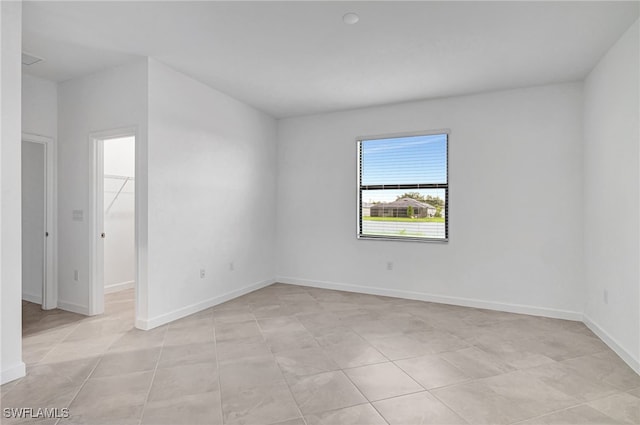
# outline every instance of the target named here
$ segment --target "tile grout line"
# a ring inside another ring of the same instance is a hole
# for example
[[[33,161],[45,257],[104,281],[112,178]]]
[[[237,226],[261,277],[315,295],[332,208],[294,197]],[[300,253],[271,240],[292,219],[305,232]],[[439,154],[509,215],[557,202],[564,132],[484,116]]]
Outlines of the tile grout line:
[[[105,354],[109,347],[104,351],[104,352],[100,354],[99,359],[80,385],[78,389],[72,398],[68,403],[67,408],[69,408],[89,379],[102,360]],[[65,336],[63,339],[56,343],[54,345],[42,358],[41,360],[33,364],[33,366],[40,365],[43,360],[57,347],[63,343],[66,338],[70,335],[84,322],[86,322],[87,317],[86,317],[79,320]],[[58,418],[55,423],[56,425],[59,424],[62,418]]]
[[[216,334],[216,328],[215,317],[214,312],[216,311],[212,309],[213,338],[215,355],[216,365],[217,380],[217,384],[220,400],[220,423],[224,425],[224,415],[222,399],[223,395],[221,385],[221,376],[219,363],[219,359]]]
[[[340,370],[350,369],[360,367],[367,366],[389,362],[391,361],[388,357],[381,352],[366,339],[355,330],[347,326],[348,329],[360,338],[362,339],[363,343],[367,345],[387,360],[385,361],[378,361],[357,366],[343,368],[329,355],[332,361],[338,366]],[[318,345],[319,348],[326,354],[327,350],[331,347],[337,345],[345,345],[350,343],[348,342],[342,342],[331,344],[320,344],[318,337],[315,337],[311,331],[302,323],[301,324],[309,333]]]
[[[276,353],[274,353],[269,346],[269,351],[275,363],[279,370],[286,385],[290,395],[305,425],[307,425],[307,422],[295,397],[281,367],[276,357]],[[268,342],[263,332],[265,332],[260,325],[255,315],[251,313],[253,316],[259,331],[265,343]],[[289,315],[284,317],[290,317]],[[304,327],[304,325],[300,324]]]
[[[314,374],[304,375],[302,376],[305,377],[317,375],[330,372],[335,372],[340,371],[349,381],[363,397],[367,401],[364,403],[357,403],[352,405],[324,411],[317,413],[323,413],[336,411],[353,407],[367,404],[374,408],[386,423],[389,424],[387,420],[382,416],[368,399],[346,373],[342,367],[336,363],[339,369],[331,371],[319,372]],[[321,351],[326,354],[327,347],[319,343],[318,338],[314,336],[312,332],[301,322],[299,320],[296,314],[292,315],[305,329],[309,333],[316,343]],[[363,337],[353,329],[347,325],[347,328],[363,340],[367,344],[372,347],[375,351],[380,353],[383,357],[387,359],[387,362],[377,362],[373,364],[380,364],[389,362],[388,358],[373,346]],[[326,310],[323,306],[319,306],[324,310],[320,313],[332,313],[332,311]],[[302,413],[299,406],[298,408],[306,425],[307,423],[306,419]],[[291,389],[289,383],[286,383],[291,393]],[[308,294],[313,298],[315,299],[312,294]],[[368,366],[370,365],[363,365],[357,367]],[[319,302],[317,298],[315,302]],[[298,404],[296,400],[296,405]]]
[[[159,364],[166,339],[169,328],[170,325],[167,325],[164,332],[161,346],[158,355],[153,372],[145,398],[139,420],[137,425],[141,425],[143,420],[150,393],[154,382]]]
[[[440,401],[446,407],[451,411],[456,414],[457,414],[457,412],[451,408],[445,403],[443,401],[436,397],[436,399]],[[517,369],[519,368],[513,368],[515,369],[504,373],[511,373],[516,372],[520,370],[524,370],[529,368]],[[446,363],[450,364],[457,369],[460,370],[457,366],[452,363],[445,358],[441,358],[446,361]],[[468,344],[470,345],[466,348],[474,347],[478,349],[483,350],[475,345],[477,344]],[[576,357],[590,356],[598,353],[591,353],[589,354],[584,354],[580,356]],[[478,378],[471,378],[466,381],[463,382],[468,382],[477,380]],[[488,378],[492,376],[498,376],[504,374],[502,373],[497,373],[499,374],[492,375],[488,377],[482,377],[484,378]],[[451,350],[449,351],[444,351],[447,352],[454,352],[459,350]],[[551,360],[555,363],[559,362],[558,361],[553,359],[549,359]],[[432,391],[427,390],[431,395],[435,397],[436,396],[430,392]],[[363,338],[366,342],[370,344],[370,343],[367,339]],[[456,385],[461,383],[451,384],[450,386]],[[439,388],[443,388],[448,386],[441,386],[443,387],[437,387]],[[604,353],[608,350],[603,350]],[[419,355],[415,357],[422,357]],[[466,422],[466,421],[463,417],[462,419]],[[353,331],[357,334],[358,333],[351,329]],[[315,338],[317,343],[317,338],[313,337]],[[438,353],[432,353],[435,354],[440,354]],[[412,357],[407,357],[410,358],[414,358]],[[567,359],[562,359],[565,360],[569,360]],[[531,367],[535,367],[537,366],[533,366]]]
[[[283,373],[283,378],[288,390],[291,397],[300,415],[300,417],[305,425],[309,425],[304,414],[302,413],[301,408],[293,393],[290,385]],[[282,374],[282,369],[276,359],[276,363],[280,369]]]
[[[392,364],[397,367],[411,379],[420,387],[427,391],[424,387],[405,371],[401,368],[392,360],[379,350],[367,339],[354,329],[350,327],[351,331],[353,332],[361,338],[378,352]],[[384,416],[376,407],[372,401],[367,398],[352,380],[346,372],[344,372],[344,369],[341,369],[349,381],[357,388],[372,407],[388,425],[390,425],[389,421]],[[423,391],[418,391],[411,394],[419,393]],[[387,362],[374,363],[377,364],[382,364]],[[380,399],[375,401],[381,401]],[[368,364],[364,366],[369,366]],[[403,395],[408,395],[407,393]]]
[[[341,369],[341,371],[343,374],[356,389],[363,397],[367,402],[366,404],[369,404],[378,414],[388,425],[390,425],[388,420],[383,416],[373,404],[373,403],[363,392],[355,383],[348,374]],[[351,407],[359,405],[357,404],[352,406],[348,406],[346,407]],[[360,404],[364,404],[366,403],[362,403]]]
[[[75,400],[88,381],[102,360],[104,356],[105,353],[101,353],[100,357],[94,366],[91,370],[87,375],[73,397],[69,402],[67,407],[69,410],[69,415],[71,418],[71,413],[70,408],[72,404]],[[61,421],[60,417],[56,423],[57,424]]]
[[[231,322],[227,324],[234,325],[240,323],[255,323],[256,327],[257,328],[262,339],[261,343],[268,344],[267,338],[265,337],[264,332],[259,323],[259,320],[271,319],[273,317],[265,317],[261,319],[258,319],[254,313],[252,306],[250,301],[247,305],[248,312],[252,317],[251,319],[244,322]],[[282,369],[280,368],[274,353],[271,350],[269,346],[269,353],[274,363],[278,368],[282,375]],[[291,393],[286,379],[282,376],[283,381],[286,383],[293,400],[297,407],[297,403],[293,397]],[[219,385],[221,396],[221,404],[222,402],[222,398],[221,379],[219,379],[218,385]],[[217,356],[217,341],[215,341],[216,347],[216,362],[219,363]],[[304,422],[304,418],[298,408],[299,413]],[[273,316],[276,317],[289,317],[287,316]],[[221,405],[221,410],[223,413],[224,410]],[[224,422],[224,413],[223,415],[223,424]],[[215,319],[214,322],[215,325]]]
[[[528,418],[513,423],[510,425],[516,425],[526,421],[541,418],[545,416],[569,410],[578,407],[583,406],[592,407],[588,405],[590,403],[608,398],[616,395],[623,394],[627,394],[629,391],[623,391],[619,390],[612,394],[607,395],[589,400],[585,400],[580,402],[580,403],[563,408],[548,412],[543,414]],[[616,419],[605,413],[596,408],[592,408],[615,421]]]
[[[419,391],[415,392],[387,398],[374,401],[370,401],[369,403],[383,419],[388,424],[390,425],[389,421],[386,418],[375,405],[376,402],[384,401],[385,400],[389,400],[410,395],[419,394],[428,391],[424,390],[423,391]]]
[[[370,405],[375,408],[375,407],[371,405],[373,404],[367,400],[367,401],[343,407],[329,409],[311,413],[313,415],[318,415],[333,412],[338,412],[338,411],[347,409],[359,406]],[[389,424],[389,422],[381,415],[380,415],[387,424]],[[340,425],[338,424],[328,424],[331,425]],[[269,424],[272,425],[278,425],[276,424]]]
[[[53,345],[39,361],[29,366],[37,366],[41,364],[51,352],[52,352],[58,347],[64,343],[66,339],[67,338],[81,325],[84,320],[85,319],[81,319],[78,323],[76,323],[68,333],[61,339]]]
[[[577,404],[554,410],[543,414],[525,418],[512,423],[509,425],[515,425],[520,424],[527,421],[533,420],[561,412],[567,411],[574,408],[585,405],[590,402],[588,401],[584,402],[581,402]],[[605,416],[609,416],[607,415],[605,414]]]
[[[414,378],[409,372],[405,370],[399,365],[394,362],[396,361],[392,361],[392,363],[421,387],[426,391],[429,391],[430,389],[423,385]],[[451,386],[471,381],[472,379],[468,379],[468,380],[447,385],[439,387],[434,387],[437,388],[442,388],[447,386]],[[407,359],[402,359],[405,360]],[[430,388],[433,389],[435,388]]]
[[[462,419],[465,423],[470,424],[471,424],[471,422],[455,409],[452,407],[430,390],[426,391],[438,401],[441,403],[452,412]]]
[[[361,338],[368,344],[385,358],[389,361],[392,362],[393,360],[386,355],[380,350],[370,341],[366,338],[362,336],[359,332],[354,329],[350,327],[349,328],[349,329]]]
[[[346,311],[345,320],[341,325],[343,325],[370,346],[384,358],[404,372],[408,376],[415,381],[413,377],[395,363],[399,361],[422,357],[431,355],[439,358],[456,369],[461,371],[461,369],[441,354],[452,353],[465,349],[475,348],[493,356],[497,358],[514,370],[500,373],[488,376],[484,376],[476,378],[470,378],[464,381],[429,389],[426,388],[416,381],[417,384],[444,406],[453,413],[461,417],[463,421],[468,422],[465,418],[463,418],[452,408],[448,406],[445,402],[435,395],[440,389],[468,384],[474,382],[480,382],[498,376],[525,371],[546,365],[552,365],[570,361],[575,359],[597,357],[606,358],[600,354],[612,352],[605,347],[602,351],[595,351],[590,353],[577,355],[577,356],[565,358],[561,360],[557,360],[549,358],[550,362],[539,365],[529,366],[522,368],[516,368],[505,362],[501,357],[486,351],[475,343],[471,343],[471,339],[468,340],[460,337],[448,330],[447,334],[459,338],[469,346],[463,348],[435,353],[429,353],[417,355],[410,357],[392,360],[380,351],[367,339],[363,337],[346,323],[350,323],[349,310],[339,310],[340,311]],[[612,394],[601,396],[592,400],[578,400],[577,398],[571,397],[576,404],[541,414],[530,418],[526,418],[512,423],[517,424],[530,420],[543,417],[575,408],[581,406],[588,406],[589,403],[607,398],[619,394],[626,394],[635,389],[620,390],[619,388],[615,388],[615,392]],[[143,421],[144,414],[150,394],[151,389],[155,380],[156,374],[159,367],[159,362],[168,337],[169,325],[165,330],[153,373],[142,409],[139,424]],[[69,406],[74,403],[78,396],[91,378],[96,369],[102,364],[108,351],[97,353],[98,360],[89,373],[82,382],[78,390],[69,403]],[[63,344],[65,339],[79,328],[82,324],[87,322],[82,320],[69,327],[70,331],[65,337],[55,343],[54,347],[47,351],[40,361],[33,364],[33,366],[39,365],[48,356],[50,356],[51,351]],[[294,300],[284,300],[280,299],[281,294],[277,291],[267,294],[274,297],[274,303],[280,304],[284,307],[297,307]],[[339,369],[364,397],[365,400],[368,400],[349,376],[346,372],[346,370],[377,364],[387,363],[384,361],[370,364],[361,365],[353,367],[341,368]],[[219,374],[220,362],[217,355],[218,351],[216,338],[217,332],[214,320],[213,338],[214,336],[214,347],[216,354],[215,364]],[[331,409],[326,411],[340,410],[364,404],[369,404],[388,422],[373,405],[374,402],[369,401],[366,403],[358,403],[351,406],[342,407],[337,409]],[[252,313],[252,321],[255,321],[263,339],[262,342],[266,342],[265,334],[260,325],[256,316]],[[300,322],[299,316],[301,313],[287,314],[291,310],[281,311],[284,316],[293,318]],[[311,335],[312,338],[322,351],[326,350],[326,346],[318,344],[318,337],[315,337],[306,326],[302,325]],[[375,402],[397,398],[420,393],[423,391],[417,391],[412,393],[400,395],[383,399],[377,400]],[[321,304],[320,308],[324,314],[336,314],[338,310],[334,311],[327,310]],[[306,424],[306,420],[300,409],[294,397],[294,401],[298,409],[302,421]],[[218,387],[222,401],[221,379],[218,379]],[[426,321],[428,320],[423,318],[412,313],[409,313],[410,316]],[[276,358],[276,354],[269,350],[277,365],[280,366]],[[562,354],[569,354],[573,350],[564,350],[557,353]],[[285,378],[291,397],[293,395],[290,385]],[[14,386],[8,390],[6,394],[16,391]],[[305,291],[318,303],[319,301],[313,297],[309,291]],[[353,300],[354,309],[356,307],[357,300]],[[282,367],[280,367],[281,374],[283,372]],[[586,345],[587,349],[592,345]],[[608,417],[607,413],[601,412]],[[221,407],[220,412],[224,413]],[[372,319],[377,319],[374,315]],[[533,336],[528,338],[533,340]],[[404,331],[401,333],[407,335]],[[311,376],[317,373],[305,376]],[[60,423],[59,419],[56,423]],[[274,316],[277,317],[284,317],[282,316]],[[224,422],[224,415],[222,419]],[[357,314],[355,317],[359,317]],[[268,317],[264,319],[270,319]],[[464,376],[470,376],[466,374]]]
[[[366,338],[350,326],[347,325],[346,327],[384,357],[388,360],[371,364],[358,366],[350,368],[339,368],[352,384],[363,396],[367,402],[337,409],[332,409],[327,411],[335,411],[363,404],[367,404],[371,405],[387,424],[389,423],[379,410],[375,407],[374,402],[370,401],[362,392],[345,371],[345,369],[353,369],[378,364],[390,363],[395,365],[397,367],[406,375],[419,386],[423,390],[410,393],[378,400],[375,402],[423,392],[427,392],[433,396],[430,391],[421,384],[415,380],[412,376],[394,362],[400,360],[404,360],[422,357],[426,355],[437,355],[446,352],[453,352],[458,351],[461,349],[446,351],[439,353],[428,353],[400,359],[393,360],[379,350]],[[443,403],[444,406],[466,422],[468,422],[450,407]],[[469,378],[466,382],[472,381],[474,379]],[[420,317],[413,315],[412,316],[422,320]],[[456,369],[460,370],[458,367],[452,364]],[[455,334],[448,333],[451,335],[455,337]],[[317,338],[312,336],[317,342]],[[303,323],[303,327],[307,327]],[[471,347],[466,347],[463,349],[470,348]],[[319,346],[324,349],[322,345]],[[312,376],[312,374],[306,376]]]

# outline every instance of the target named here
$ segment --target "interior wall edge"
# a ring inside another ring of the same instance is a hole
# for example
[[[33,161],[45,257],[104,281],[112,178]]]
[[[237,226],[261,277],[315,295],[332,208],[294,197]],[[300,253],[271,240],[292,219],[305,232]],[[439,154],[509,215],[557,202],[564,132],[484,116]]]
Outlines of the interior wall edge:
[[[0,332],[2,336],[0,344],[0,378],[1,384],[25,376],[25,365],[22,361],[22,332],[21,309],[22,278],[21,195],[21,136],[22,104],[21,88],[22,84],[21,62],[22,30],[22,2],[14,2],[0,1],[0,106],[1,112],[0,135],[0,256],[0,293]]]
[[[630,367],[638,374],[640,375],[640,359],[636,358],[628,351],[612,336],[586,314],[583,314],[583,323],[599,338],[621,358]]]
[[[608,50],[584,79],[583,128],[584,231],[584,323],[636,371],[640,374],[640,270],[639,266],[640,250],[638,243],[640,234],[639,205],[640,182],[639,167],[640,116],[639,43],[640,20],[636,20]],[[605,196],[616,200],[615,219],[607,220],[602,211],[588,207]]]

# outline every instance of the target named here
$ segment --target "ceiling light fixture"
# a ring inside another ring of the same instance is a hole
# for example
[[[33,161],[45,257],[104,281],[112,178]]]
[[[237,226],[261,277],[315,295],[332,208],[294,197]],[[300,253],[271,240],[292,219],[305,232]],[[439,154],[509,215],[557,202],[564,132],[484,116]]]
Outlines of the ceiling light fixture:
[[[346,13],[343,17],[343,22],[346,24],[351,25],[355,24],[359,21],[359,17],[356,13],[350,12]]]

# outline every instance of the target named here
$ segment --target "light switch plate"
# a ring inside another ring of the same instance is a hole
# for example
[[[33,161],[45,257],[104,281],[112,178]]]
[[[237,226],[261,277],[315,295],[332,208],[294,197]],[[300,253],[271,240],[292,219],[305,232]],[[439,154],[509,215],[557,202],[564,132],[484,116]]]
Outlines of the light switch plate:
[[[72,210],[72,220],[75,221],[83,221],[84,217],[84,211],[82,210]]]

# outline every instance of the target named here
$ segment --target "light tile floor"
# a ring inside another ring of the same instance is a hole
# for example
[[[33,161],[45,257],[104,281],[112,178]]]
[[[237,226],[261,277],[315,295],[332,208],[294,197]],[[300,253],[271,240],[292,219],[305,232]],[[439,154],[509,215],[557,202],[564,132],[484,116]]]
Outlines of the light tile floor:
[[[133,291],[106,295],[106,314],[89,318],[58,310],[44,312],[34,304],[24,302],[24,355],[29,375],[1,387],[2,407],[69,407],[70,419],[35,421],[40,424],[213,424],[362,425],[463,424],[640,424],[640,378],[581,323],[414,301],[276,284],[145,333],[133,328]]]

